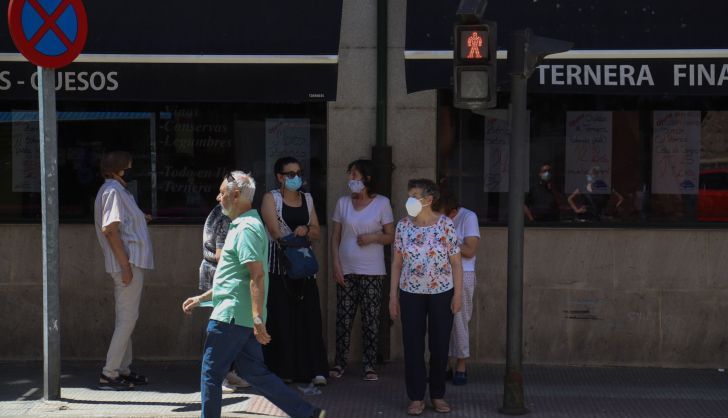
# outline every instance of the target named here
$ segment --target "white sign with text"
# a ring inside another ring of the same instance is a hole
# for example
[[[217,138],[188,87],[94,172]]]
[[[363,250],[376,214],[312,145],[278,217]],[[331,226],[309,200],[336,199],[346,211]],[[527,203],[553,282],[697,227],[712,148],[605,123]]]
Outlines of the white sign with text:
[[[40,159],[39,136],[39,125],[37,121],[20,121],[12,123],[12,192],[29,192],[40,193]]]
[[[652,194],[698,194],[701,132],[701,111],[653,111]]]
[[[508,192],[509,186],[509,168],[511,132],[510,127],[509,111],[504,109],[486,111],[485,117],[485,139],[484,149],[485,153],[484,180],[484,192],[503,193]],[[526,144],[526,155],[529,156],[529,143],[527,139]],[[526,176],[526,189],[528,189],[528,176]],[[530,111],[527,118],[530,122]],[[526,168],[528,161],[524,162]],[[527,132],[531,131],[527,127]]]
[[[611,194],[611,171],[613,132],[612,127],[612,113],[607,111],[569,111],[566,116],[565,161],[565,192],[570,193],[578,188],[583,191],[587,182],[586,175],[593,172],[595,178],[592,183],[592,193],[601,194]]]

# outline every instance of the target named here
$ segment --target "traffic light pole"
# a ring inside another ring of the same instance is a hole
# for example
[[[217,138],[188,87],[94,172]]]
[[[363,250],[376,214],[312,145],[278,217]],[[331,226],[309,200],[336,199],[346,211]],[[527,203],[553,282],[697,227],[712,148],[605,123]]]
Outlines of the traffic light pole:
[[[511,133],[509,171],[507,291],[507,328],[506,371],[504,379],[504,400],[499,412],[509,415],[522,415],[529,412],[524,403],[522,361],[523,311],[523,264],[525,187],[527,176],[527,163],[526,146],[529,139],[527,108],[527,81],[543,58],[547,55],[570,50],[572,43],[535,36],[529,28],[514,33],[508,53],[508,65],[511,78],[511,106],[510,123]]]
[[[525,190],[526,142],[529,138],[526,103],[527,99],[527,78],[522,74],[511,74],[511,116],[510,125],[511,133],[509,171],[508,217],[507,301],[507,343],[506,372],[504,380],[504,397],[503,406],[499,411],[504,414],[513,415],[521,415],[529,412],[524,405],[522,367],[523,302],[523,262],[524,216],[523,211]]]

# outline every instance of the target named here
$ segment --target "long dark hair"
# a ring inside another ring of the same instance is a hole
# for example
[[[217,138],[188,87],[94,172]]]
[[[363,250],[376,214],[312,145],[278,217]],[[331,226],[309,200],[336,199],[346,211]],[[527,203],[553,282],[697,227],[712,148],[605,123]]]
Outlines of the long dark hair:
[[[376,190],[375,171],[374,165],[372,161],[367,159],[359,159],[354,161],[349,164],[347,170],[347,174],[354,170],[358,171],[362,176],[362,181],[367,190],[370,197],[376,194]]]

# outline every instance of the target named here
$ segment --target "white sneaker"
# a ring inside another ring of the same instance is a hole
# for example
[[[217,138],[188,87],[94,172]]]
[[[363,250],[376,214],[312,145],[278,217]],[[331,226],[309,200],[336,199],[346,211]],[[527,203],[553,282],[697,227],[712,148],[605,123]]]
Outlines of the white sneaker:
[[[237,375],[237,373],[233,370],[228,373],[226,377],[226,381],[227,381],[229,385],[239,388],[248,388],[252,385],[244,379]]]
[[[237,389],[237,387],[232,385],[229,383],[227,378],[223,380],[222,385],[222,392],[223,394],[227,394],[234,393]]]
[[[326,386],[327,384],[327,380],[324,376],[320,375],[316,375],[312,380],[313,385],[318,386]]]

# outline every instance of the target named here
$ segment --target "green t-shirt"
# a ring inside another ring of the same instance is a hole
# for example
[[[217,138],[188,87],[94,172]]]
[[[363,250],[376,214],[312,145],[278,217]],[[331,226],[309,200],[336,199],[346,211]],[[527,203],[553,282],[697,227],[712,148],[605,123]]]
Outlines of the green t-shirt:
[[[263,223],[256,210],[252,209],[233,220],[230,224],[229,229],[213,281],[213,293],[212,300],[214,308],[210,318],[222,322],[231,323],[234,319],[235,325],[253,328],[252,315],[252,307],[250,289],[250,273],[244,264],[257,261],[263,263],[265,296],[261,314],[262,320],[266,321],[267,311],[265,302],[268,292],[268,254],[269,248],[267,234]]]

